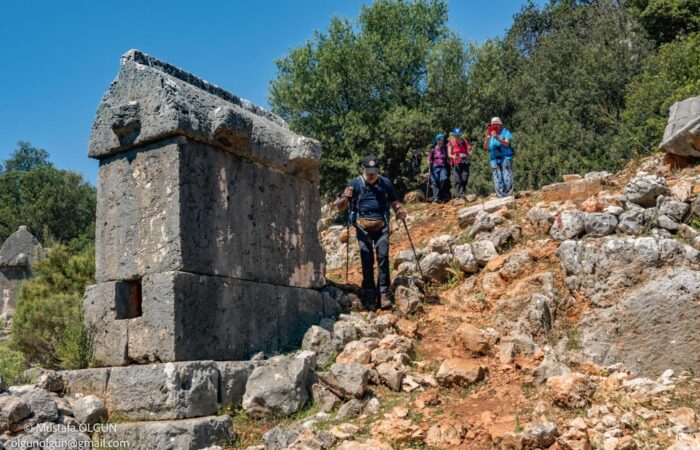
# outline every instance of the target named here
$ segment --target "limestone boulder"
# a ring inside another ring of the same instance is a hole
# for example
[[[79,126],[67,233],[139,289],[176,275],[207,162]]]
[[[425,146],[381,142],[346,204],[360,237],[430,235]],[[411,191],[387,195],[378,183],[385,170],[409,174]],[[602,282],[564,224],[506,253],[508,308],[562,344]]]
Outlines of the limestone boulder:
[[[633,209],[622,213],[619,217],[618,228],[622,233],[634,235],[641,235],[647,230],[647,221],[644,212],[639,209]]]
[[[495,214],[491,214],[483,210],[478,212],[475,218],[474,223],[471,228],[468,235],[472,237],[481,232],[487,232],[492,230],[498,225],[502,224],[505,220],[502,216]]]
[[[608,213],[589,213],[585,215],[585,230],[586,234],[592,237],[600,237],[609,235],[615,233],[618,223],[617,217],[615,215]]]
[[[339,421],[344,421],[351,420],[361,415],[363,408],[363,404],[361,400],[355,399],[351,399],[340,407],[336,415],[335,419]]]
[[[570,408],[579,408],[584,407],[590,403],[591,397],[595,391],[595,385],[587,375],[581,373],[574,372],[563,375],[552,377],[547,380],[546,384],[552,395],[554,403],[559,406]]]
[[[485,266],[489,261],[498,256],[498,253],[492,241],[488,240],[479,240],[471,245],[472,252],[477,263],[481,266]]]
[[[32,412],[29,406],[21,398],[10,395],[0,395],[0,433],[7,431],[11,425],[15,424],[29,416]]]
[[[532,207],[528,212],[527,217],[529,221],[533,227],[538,233],[545,234],[549,233],[551,227],[555,220],[555,216],[550,212],[546,209],[539,207]]]
[[[444,360],[440,367],[436,376],[438,382],[443,385],[450,386],[454,385],[459,386],[468,386],[482,380],[486,373],[486,369],[482,364],[477,361],[464,359],[453,358]]]
[[[454,236],[446,234],[429,239],[427,248],[428,252],[443,254],[451,254],[451,249],[454,244],[456,240]]]
[[[317,366],[326,366],[341,350],[342,344],[337,338],[336,340],[331,332],[316,325],[313,325],[305,334],[302,343],[301,349],[315,352],[317,356]]]
[[[449,255],[432,252],[423,257],[420,262],[420,267],[424,276],[428,279],[438,282],[442,282],[446,281],[449,275],[449,271],[452,258],[451,254]]]
[[[488,351],[489,347],[489,339],[481,329],[469,323],[463,323],[456,329],[455,334],[457,343],[466,349],[477,354],[482,354]]]
[[[463,208],[458,211],[458,223],[461,228],[466,228],[472,225],[477,215],[481,211],[485,211],[489,213],[495,212],[505,207],[511,207],[514,203],[514,197],[510,196],[501,198],[489,200],[482,203]]]
[[[100,399],[93,395],[87,395],[76,400],[73,404],[73,415],[78,422],[88,425],[93,425],[98,423],[107,419],[108,413],[106,406]]]
[[[426,251],[423,249],[416,249],[416,254],[415,256],[411,249],[401,251],[396,254],[393,259],[393,266],[396,270],[401,264],[408,263],[417,264],[416,257],[414,257],[417,255],[419,259],[425,255]]]
[[[466,273],[474,273],[478,271],[478,264],[475,257],[469,244],[463,244],[459,245],[456,245],[452,248],[454,259],[459,265],[462,271]]]
[[[541,190],[543,196],[543,200],[548,202],[574,200],[587,198],[600,192],[602,188],[602,180],[598,178],[587,178],[589,179],[576,180],[543,186]]]
[[[247,382],[242,404],[246,412],[254,417],[287,416],[299,411],[309,399],[309,391],[312,368],[312,361],[307,358],[295,358],[291,360],[284,356],[280,356],[271,359],[264,365],[254,369]]]
[[[531,256],[526,252],[514,252],[509,254],[501,269],[498,272],[501,277],[506,280],[512,280],[516,278],[526,270],[532,261]]]
[[[696,330],[700,329],[700,305],[697,301],[700,296],[700,272],[689,268],[670,267],[653,275],[639,288],[626,292],[609,308],[596,308],[585,315],[579,324],[583,353],[597,364],[606,365],[621,362],[630,370],[642,375],[655,376],[665,369],[700,371],[700,354],[697,350],[698,338]]]
[[[425,443],[433,447],[440,448],[458,448],[465,438],[468,431],[467,425],[458,420],[445,420],[431,426],[426,433]]]
[[[555,220],[550,230],[551,237],[557,240],[562,241],[575,238],[581,235],[585,230],[585,214],[582,212],[573,210],[575,211],[564,211],[559,214]]]
[[[395,391],[401,391],[402,387],[402,382],[406,374],[406,370],[402,364],[401,364],[394,361],[382,363],[376,366],[377,371],[383,384]]]
[[[406,315],[418,312],[422,307],[421,305],[424,300],[424,296],[418,289],[411,289],[404,286],[398,286],[394,294],[395,302],[402,314]]]
[[[342,403],[341,399],[332,392],[326,387],[319,383],[315,383],[311,388],[314,404],[320,406],[321,410],[325,412],[329,413],[338,405]]]
[[[656,198],[662,195],[670,195],[670,191],[667,183],[664,178],[654,175],[644,175],[634,179],[627,184],[624,190],[624,193],[627,200],[643,207],[652,207],[656,205]]]
[[[46,390],[50,392],[61,393],[64,389],[64,381],[59,373],[52,370],[43,370],[38,376],[34,384],[37,388]]]
[[[341,353],[337,356],[336,361],[337,363],[348,364],[367,364],[370,362],[372,349],[365,343],[360,341],[354,341],[347,344]]]
[[[543,422],[545,423],[534,424],[527,427],[520,438],[520,444],[522,449],[525,450],[547,448],[554,444],[557,438],[560,434],[555,423],[551,422]]]
[[[19,386],[13,386],[9,388],[9,393],[13,396],[19,397],[32,411],[31,422],[34,424],[45,422],[52,422],[58,419],[58,406],[53,396],[48,392],[31,385],[23,385]]]
[[[136,450],[159,449],[202,449],[215,445],[227,445],[234,440],[236,436],[233,430],[231,417],[227,415],[222,415],[178,420],[155,421],[139,422],[123,422],[115,423],[113,427],[106,428],[104,432],[95,434],[95,438],[106,441],[125,441],[138,444],[129,448]]]
[[[369,370],[360,364],[348,364],[334,363],[331,367],[329,371],[318,373],[319,380],[329,389],[341,398],[350,399],[363,397],[366,389],[369,377]]]
[[[662,151],[679,156],[700,157],[700,123],[700,96],[695,96],[673,104],[670,108],[668,121],[661,144],[658,146]]]
[[[0,248],[0,266],[9,267],[26,267],[31,266],[45,257],[45,253],[43,248],[38,240],[29,230],[26,226],[20,226],[18,230],[7,238]]]
[[[659,215],[664,215],[676,222],[681,222],[691,206],[684,202],[675,200],[671,197],[663,196],[658,196],[656,205]]]

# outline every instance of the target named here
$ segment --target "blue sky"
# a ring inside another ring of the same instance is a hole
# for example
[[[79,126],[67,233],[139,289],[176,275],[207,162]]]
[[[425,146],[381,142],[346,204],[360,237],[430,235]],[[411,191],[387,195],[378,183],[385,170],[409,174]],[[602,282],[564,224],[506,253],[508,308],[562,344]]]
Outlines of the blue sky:
[[[268,83],[275,75],[274,60],[312,36],[313,30],[325,30],[333,14],[356,18],[364,1],[356,0],[191,1],[73,0],[1,0],[0,8],[0,160],[6,159],[21,139],[48,150],[57,167],[78,171],[94,184],[98,163],[87,158],[87,144],[94,114],[101,97],[117,74],[119,57],[130,48],[137,48],[180,67],[266,108]],[[525,0],[495,0],[491,2],[452,0],[450,4],[450,26],[466,41],[481,42],[487,38],[502,35]]]

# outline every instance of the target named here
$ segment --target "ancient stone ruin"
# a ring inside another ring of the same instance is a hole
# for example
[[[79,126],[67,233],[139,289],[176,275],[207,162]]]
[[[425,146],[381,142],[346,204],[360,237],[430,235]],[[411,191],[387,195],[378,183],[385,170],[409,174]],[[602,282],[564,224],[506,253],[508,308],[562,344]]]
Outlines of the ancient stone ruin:
[[[85,324],[93,336],[94,356],[100,366],[117,366],[138,363],[201,360],[242,360],[258,352],[274,353],[298,345],[305,331],[324,317],[324,300],[318,289],[324,285],[324,254],[316,231],[320,213],[318,172],[321,149],[319,142],[293,134],[282,119],[184,71],[134,49],[122,57],[120,71],[99,105],[90,140],[89,156],[99,160],[96,236],[96,282],[86,290]]]
[[[659,146],[661,150],[667,153],[687,157],[700,157],[700,96],[688,98],[672,105],[669,112],[669,117],[662,141]]]
[[[0,319],[6,323],[12,316],[14,312],[21,282],[31,276],[31,266],[46,256],[41,244],[31,233],[26,226],[20,226],[18,230],[5,241],[0,249]]]

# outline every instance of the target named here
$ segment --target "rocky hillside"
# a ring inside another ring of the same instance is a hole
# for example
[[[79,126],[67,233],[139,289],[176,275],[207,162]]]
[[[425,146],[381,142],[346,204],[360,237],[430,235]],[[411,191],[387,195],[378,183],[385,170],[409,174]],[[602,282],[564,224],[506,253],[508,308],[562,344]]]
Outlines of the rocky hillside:
[[[422,283],[404,231],[395,224],[391,239],[397,307],[393,313],[353,313],[354,320],[393,324],[397,333],[412,340],[411,361],[400,353],[389,362],[378,356],[370,337],[348,346],[335,361],[363,363],[382,386],[370,387],[382,406],[378,415],[357,408],[359,417],[350,421],[333,416],[334,430],[349,428],[373,440],[371,446],[343,444],[345,448],[383,448],[379,441],[394,447],[475,448],[564,448],[569,449],[700,448],[698,428],[700,353],[700,233],[700,166],[674,170],[652,157],[617,174],[599,173],[566,176],[563,182],[507,199],[471,198],[467,205],[454,201],[446,205],[411,204],[410,228],[427,283]],[[324,231],[331,279],[345,282],[345,228],[336,226]],[[361,282],[358,257],[351,252],[350,286]],[[357,246],[351,235],[350,248]]]
[[[225,448],[381,450],[400,448],[461,449],[700,449],[700,282],[700,165],[673,171],[656,157],[631,165],[619,174],[598,173],[566,176],[564,181],[535,192],[522,192],[514,198],[476,198],[440,205],[411,202],[408,224],[420,259],[416,262],[404,229],[393,222],[392,241],[394,311],[364,312],[359,299],[360,268],[354,236],[350,235],[350,280],[345,281],[346,236],[344,226],[329,226],[321,233],[330,268],[326,277],[335,283],[322,289],[324,305],[335,309],[335,319],[324,319],[305,334],[301,351],[265,359],[264,355],[224,374],[219,400],[204,397],[206,377],[193,377],[189,384],[178,381],[182,393],[157,408],[200,408],[204,403],[238,405],[221,409],[220,415],[177,422],[159,422],[149,438],[132,433],[135,440],[158,443],[158,448],[200,448],[218,440]],[[42,371],[33,385],[6,387],[0,379],[0,439],[7,449],[17,438],[30,442],[90,441],[89,435],[20,433],[26,424],[95,424],[105,420],[107,407],[97,398],[68,392],[61,381],[71,374]],[[217,436],[205,435],[198,428],[204,420]]]

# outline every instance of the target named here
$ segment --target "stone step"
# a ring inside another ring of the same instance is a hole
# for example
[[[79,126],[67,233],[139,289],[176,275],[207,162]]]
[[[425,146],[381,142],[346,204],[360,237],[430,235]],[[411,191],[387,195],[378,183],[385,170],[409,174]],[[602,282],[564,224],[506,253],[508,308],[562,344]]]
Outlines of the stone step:
[[[103,400],[108,409],[110,416],[129,420],[148,421],[182,419],[213,415],[222,408],[240,406],[248,378],[255,367],[266,363],[263,361],[191,361],[187,362],[167,363],[61,371],[67,394],[75,394],[94,395]]]
[[[227,447],[232,445],[236,436],[231,426],[232,418],[226,414],[221,416],[212,416],[181,420],[154,421],[148,422],[130,422],[101,425],[102,430],[95,433],[92,441],[97,444],[96,448],[109,448],[117,443],[127,445],[118,447],[133,450],[197,450],[215,445]]]
[[[458,211],[458,223],[461,228],[465,228],[472,225],[478,213],[482,210],[491,213],[499,210],[504,207],[512,207],[514,204],[514,199],[513,195],[508,197],[499,198],[463,208]]]

